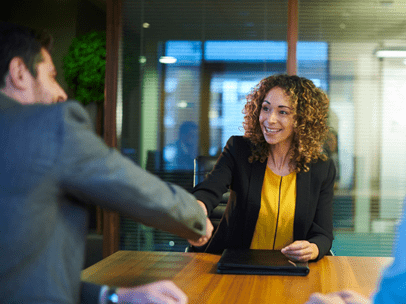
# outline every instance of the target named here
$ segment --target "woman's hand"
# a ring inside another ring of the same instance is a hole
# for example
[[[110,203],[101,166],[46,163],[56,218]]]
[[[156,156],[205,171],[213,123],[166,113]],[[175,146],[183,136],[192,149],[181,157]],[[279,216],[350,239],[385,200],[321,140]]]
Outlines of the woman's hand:
[[[196,246],[197,247],[205,245],[210,239],[212,235],[214,228],[208,217],[206,220],[206,235],[199,238],[197,241],[189,240],[188,241],[192,246]],[[203,209],[206,215],[207,215],[207,209],[205,205],[202,201],[198,200],[197,201],[201,206]]]
[[[293,261],[302,262],[306,262],[317,258],[319,254],[319,250],[316,244],[303,240],[304,241],[296,241],[289,245],[281,249],[281,252],[288,258]]]

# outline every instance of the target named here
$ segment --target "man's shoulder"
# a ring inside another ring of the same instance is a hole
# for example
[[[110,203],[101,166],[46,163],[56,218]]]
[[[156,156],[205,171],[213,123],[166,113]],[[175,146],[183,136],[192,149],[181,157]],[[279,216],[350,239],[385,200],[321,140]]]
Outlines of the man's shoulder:
[[[87,111],[78,103],[74,101],[67,101],[67,102],[50,105],[37,104],[27,105],[22,105],[18,103],[10,104],[10,106],[1,108],[0,115],[2,121],[3,127],[27,130],[31,133],[40,132],[40,133],[56,131],[64,126],[70,125],[85,124],[91,128],[91,122]]]
[[[76,101],[72,100],[68,100],[68,101],[58,104],[62,106],[62,110],[66,112],[66,114],[73,115],[74,117],[81,118],[85,118],[87,119],[89,115],[88,114],[87,110],[80,104]]]
[[[39,120],[48,121],[51,123],[59,124],[59,123],[63,124],[72,120],[82,122],[89,122],[89,116],[86,110],[79,103],[75,101],[70,100],[65,102],[51,105],[47,105],[37,104],[30,106],[25,106],[21,107],[27,112],[27,115],[33,115]]]
[[[38,104],[32,105],[33,109],[33,110],[42,111],[50,115],[59,113],[63,115],[77,117],[88,117],[88,114],[85,108],[77,102],[73,100],[68,100],[68,101],[51,105],[46,105]]]
[[[40,114],[47,115],[54,114],[60,112],[74,113],[78,115],[87,116],[86,110],[77,102],[73,100],[69,100],[65,102],[49,105],[38,103],[26,105],[21,104],[15,100],[8,97],[3,94],[0,94],[0,113],[9,116],[16,116],[17,114],[24,115],[42,115]]]

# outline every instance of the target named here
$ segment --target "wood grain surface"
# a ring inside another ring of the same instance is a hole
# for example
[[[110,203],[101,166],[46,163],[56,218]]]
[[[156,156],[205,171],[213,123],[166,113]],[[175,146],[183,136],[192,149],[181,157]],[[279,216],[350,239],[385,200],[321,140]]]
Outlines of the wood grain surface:
[[[327,293],[345,289],[352,289],[368,297],[374,291],[382,270],[391,262],[393,258],[373,257],[361,257],[327,256],[317,262],[309,263],[310,273],[307,277],[291,276],[245,275],[224,275],[216,273],[216,267],[220,256],[211,254],[198,253],[147,252],[133,251],[119,251],[92,266],[82,271],[82,280],[100,284],[124,287],[134,286],[168,279],[174,281],[188,296],[190,303],[305,303],[313,292]]]

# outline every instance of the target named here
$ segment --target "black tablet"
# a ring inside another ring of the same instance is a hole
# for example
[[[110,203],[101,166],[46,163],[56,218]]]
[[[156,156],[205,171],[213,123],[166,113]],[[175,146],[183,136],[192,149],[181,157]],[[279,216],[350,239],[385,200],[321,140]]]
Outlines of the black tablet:
[[[223,274],[244,274],[267,275],[285,275],[306,276],[309,272],[308,262],[302,263],[292,262],[278,250],[264,250],[242,249],[225,249],[217,265],[217,272]]]

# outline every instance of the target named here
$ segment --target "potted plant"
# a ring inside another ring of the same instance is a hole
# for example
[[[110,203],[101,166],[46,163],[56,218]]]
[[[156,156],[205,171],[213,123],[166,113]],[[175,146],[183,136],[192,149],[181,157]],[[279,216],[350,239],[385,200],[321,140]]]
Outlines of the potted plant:
[[[67,54],[63,59],[63,68],[67,84],[73,91],[75,99],[82,103],[84,106],[94,103],[97,105],[97,110],[96,127],[97,133],[101,135],[102,131],[103,108],[105,79],[106,57],[106,32],[93,31],[81,36],[74,38]]]

